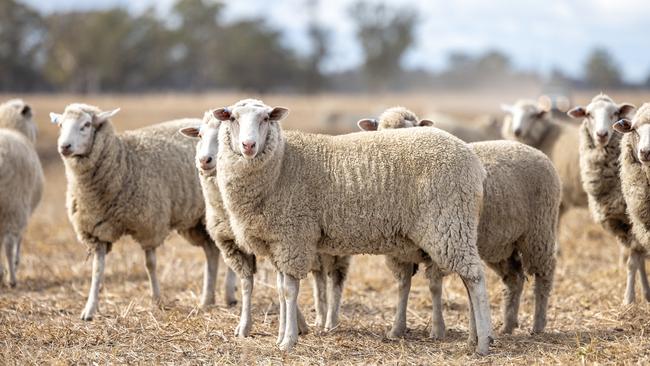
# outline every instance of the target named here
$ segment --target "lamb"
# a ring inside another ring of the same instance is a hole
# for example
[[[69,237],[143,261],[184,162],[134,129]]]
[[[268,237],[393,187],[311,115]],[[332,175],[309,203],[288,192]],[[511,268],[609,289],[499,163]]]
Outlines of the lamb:
[[[602,225],[604,229],[614,235],[623,248],[631,251],[627,265],[628,272],[626,289],[624,299],[624,304],[632,304],[635,299],[635,277],[638,270],[646,299],[650,302],[650,290],[645,270],[644,249],[634,238],[631,222],[626,212],[627,208],[621,187],[619,161],[621,149],[620,144],[622,135],[615,132],[612,127],[616,122],[626,117],[636,108],[632,105],[625,103],[618,105],[607,95],[599,94],[593,98],[586,107],[577,106],[569,111],[568,115],[576,120],[583,119],[580,129],[580,170],[583,187],[588,196],[588,203],[591,214],[595,221]]]
[[[200,139],[197,145],[195,162],[199,175],[206,204],[206,224],[208,232],[222,252],[224,260],[228,266],[234,270],[240,278],[242,295],[242,307],[240,321],[235,330],[235,335],[239,337],[247,337],[250,333],[252,321],[251,316],[251,299],[256,269],[256,258],[250,249],[244,245],[239,245],[235,240],[235,235],[230,227],[228,219],[217,184],[216,159],[212,158],[217,154],[216,145],[206,144],[204,140],[216,139],[221,122],[214,118],[211,111],[207,111],[204,116],[202,124],[197,127],[185,127],[179,131],[186,136]],[[349,263],[349,256],[339,257],[323,254],[318,257],[312,265],[311,271],[314,281],[314,299],[316,310],[316,326],[329,330],[334,328],[338,323],[338,317],[343,283],[347,274]],[[299,328],[301,334],[307,333],[308,328],[302,315],[298,313]]]
[[[648,200],[650,193],[650,103],[644,103],[636,113],[632,121],[626,118],[621,119],[613,125],[615,130],[624,134],[620,144],[620,170],[621,190],[627,206],[627,213],[632,226],[632,233],[634,237],[634,242],[628,263],[633,262],[628,267],[628,287],[626,291],[626,300],[634,300],[634,272],[630,273],[635,267],[639,272],[645,298],[650,302],[647,279],[645,273],[645,267],[644,258],[650,249],[650,234],[648,230],[650,219],[648,208]]]
[[[193,245],[201,246],[207,256],[201,302],[204,307],[214,303],[214,292],[219,259],[219,250],[211,239],[205,228],[205,207],[198,176],[191,163],[194,153],[194,145],[177,132],[180,128],[196,124],[198,120],[177,120],[123,133],[117,135],[110,120],[120,110],[102,111],[98,107],[82,104],[71,104],[66,107],[63,114],[50,113],[51,120],[60,127],[58,149],[64,163],[68,182],[66,202],[68,215],[79,240],[94,252],[92,282],[87,303],[81,315],[82,320],[92,320],[98,306],[98,298],[104,270],[105,255],[110,252],[113,242],[128,234],[137,241],[145,252],[147,269],[153,301],[160,302],[160,291],[156,271],[156,248],[160,246],[171,231],[175,230]],[[225,293],[225,299],[228,304],[234,303],[234,273],[228,269]]]
[[[20,260],[20,250],[23,233],[31,215],[41,200],[43,185],[43,173],[40,161],[34,146],[36,135],[36,127],[32,119],[32,111],[29,105],[20,100],[16,99],[0,104],[0,188],[0,243],[0,251],[4,247],[8,271],[8,283],[11,288],[17,285],[16,273]],[[0,259],[0,283],[3,282],[4,270]]]
[[[562,181],[562,199],[560,207],[560,222],[564,213],[571,207],[587,207],[587,195],[582,185],[579,166],[579,127],[572,124],[561,124],[550,120],[548,110],[541,107],[534,101],[526,100],[519,100],[513,105],[501,105],[503,111],[507,113],[502,129],[502,135],[504,139],[522,142],[539,149],[551,159]]]
[[[535,277],[535,311],[533,333],[542,332],[546,324],[546,312],[554,275],[555,259],[556,226],[560,201],[561,184],[558,175],[549,159],[541,152],[518,142],[506,141],[488,141],[468,144],[478,156],[487,172],[487,177],[484,183],[484,201],[479,223],[477,245],[480,256],[501,278],[505,286],[502,334],[511,334],[518,325],[518,309],[524,281],[524,272]],[[400,258],[387,258],[399,283],[399,300],[394,324],[390,334],[395,337],[402,336],[406,326],[406,306],[410,283],[409,272],[413,265]],[[441,290],[443,274],[424,256],[418,261],[427,263],[427,276],[430,280],[433,306],[431,338],[444,337],[445,329],[441,303]],[[419,121],[414,113],[403,107],[394,107],[385,111],[378,120],[377,129],[386,130],[428,125],[430,123]],[[368,126],[366,120],[360,120],[358,124],[361,129]]]
[[[296,131],[284,132],[278,122],[287,115],[288,109],[281,107],[272,108],[257,100],[246,99],[230,107],[216,109],[213,114],[222,124],[217,139],[205,140],[210,145],[218,144],[217,165],[217,182],[236,242],[245,243],[255,255],[268,257],[278,272],[279,295],[281,302],[278,342],[281,350],[291,350],[298,338],[296,302],[299,290],[299,279],[305,277],[317,252],[333,255],[380,254],[401,258],[419,254],[421,249],[443,270],[458,273],[467,288],[474,315],[476,352],[487,355],[492,334],[484,271],[476,246],[476,236],[483,195],[483,183],[486,173],[477,157],[465,143],[444,131],[428,129],[415,132],[398,130],[383,132],[380,137],[362,132],[339,136],[314,135]]]

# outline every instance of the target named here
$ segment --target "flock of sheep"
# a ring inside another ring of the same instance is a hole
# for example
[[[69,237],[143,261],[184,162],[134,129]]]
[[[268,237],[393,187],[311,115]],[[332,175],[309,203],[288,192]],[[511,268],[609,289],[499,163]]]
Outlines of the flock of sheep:
[[[493,335],[483,263],[495,271],[505,284],[502,334],[508,334],[518,327],[518,308],[526,276],[534,276],[535,307],[532,333],[543,332],[556,263],[558,218],[571,206],[588,206],[594,219],[617,238],[627,259],[628,275],[624,303],[633,303],[636,271],[640,276],[644,297],[650,302],[650,289],[645,270],[645,257],[650,245],[650,104],[644,104],[630,120],[635,106],[617,103],[601,93],[585,107],[576,107],[567,114],[583,124],[554,120],[549,111],[529,100],[501,106],[507,115],[502,127],[502,141],[485,131],[436,124],[402,107],[389,108],[377,119],[362,119],[357,124],[364,132],[333,136],[281,130],[280,122],[290,111],[249,98],[205,113],[204,118],[176,120],[116,135],[110,120],[120,110],[104,111],[86,104],[69,104],[61,114],[50,113],[51,121],[60,127],[58,150],[63,160],[68,184],[66,206],[78,240],[94,254],[92,278],[88,299],[80,318],[91,321],[97,311],[106,255],[119,237],[131,235],[144,249],[152,299],[157,302],[161,297],[156,271],[156,250],[173,230],[204,251],[206,257],[201,306],[215,304],[216,277],[220,254],[228,267],[223,294],[226,304],[235,304],[236,275],[240,278],[242,309],[235,335],[247,338],[252,327],[251,300],[258,258],[267,258],[276,270],[280,312],[277,345],[289,351],[309,328],[297,304],[300,280],[313,273],[316,326],[330,330],[337,326],[343,285],[353,254],[381,254],[398,282],[398,305],[389,337],[403,337],[412,276],[423,263],[432,298],[432,338],[443,338],[446,329],[442,312],[442,278],[449,273],[458,273],[467,290],[470,308],[468,341],[478,354],[488,354]],[[10,286],[15,286],[22,233],[42,194],[43,172],[34,147],[36,131],[31,108],[19,99],[0,104],[0,245],[4,246]]]

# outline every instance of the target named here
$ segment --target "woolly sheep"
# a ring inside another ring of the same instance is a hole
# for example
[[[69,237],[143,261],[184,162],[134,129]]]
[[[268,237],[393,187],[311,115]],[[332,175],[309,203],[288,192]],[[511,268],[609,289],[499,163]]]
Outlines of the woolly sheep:
[[[268,256],[277,271],[281,307],[278,342],[282,350],[288,350],[296,343],[298,334],[296,304],[300,279],[306,275],[317,253],[336,255],[375,254],[403,257],[425,251],[441,269],[458,273],[467,287],[475,318],[478,354],[487,354],[492,333],[483,267],[476,246],[477,229],[483,194],[483,183],[486,173],[476,155],[460,140],[441,130],[383,132],[381,136],[359,133],[337,136],[315,135],[295,131],[283,132],[278,122],[289,112],[285,107],[271,108],[260,101],[248,99],[214,111],[215,118],[224,122],[218,136],[217,182],[236,240],[246,244],[256,256]],[[217,144],[213,138],[207,144]]]
[[[560,222],[564,213],[571,207],[587,207],[587,196],[582,186],[579,165],[579,126],[566,123],[562,124],[552,121],[547,110],[539,106],[536,102],[528,100],[519,100],[513,105],[501,105],[502,110],[507,113],[502,129],[502,138],[522,142],[539,149],[551,159],[562,181],[562,199],[560,209]]]
[[[535,276],[535,311],[533,333],[543,332],[546,322],[546,311],[552,285],[555,266],[554,250],[556,239],[556,228],[560,199],[560,180],[550,160],[541,152],[518,142],[504,141],[489,141],[468,144],[478,156],[487,172],[487,177],[484,183],[484,200],[479,223],[477,245],[480,256],[501,278],[506,287],[503,308],[504,323],[501,332],[509,335],[518,325],[518,309],[524,281],[524,272]],[[409,271],[413,264],[398,258],[389,258],[390,265],[399,282],[400,292],[397,311],[391,335],[400,337],[406,328],[406,306],[410,283]],[[441,301],[441,292],[443,273],[428,262],[427,276],[430,280],[433,306],[431,338],[442,338],[445,330]],[[394,107],[385,111],[379,119],[378,126],[389,126],[381,129],[405,128],[425,125],[408,108]],[[362,119],[358,126],[363,129],[365,125]],[[424,255],[420,261],[431,262]]]
[[[650,234],[648,230],[650,222],[650,216],[648,206],[650,195],[650,104],[644,103],[636,113],[632,121],[624,117],[613,126],[615,130],[625,134],[621,140],[620,169],[621,188],[627,209],[627,213],[632,225],[632,231],[636,243],[632,248],[628,262],[636,262],[632,269],[637,268],[640,274],[642,286],[646,300],[650,301],[644,258],[650,249]],[[628,270],[628,288],[626,292],[626,299],[633,298],[634,274],[630,275],[630,270]]]
[[[204,114],[202,125],[194,127],[186,127],[180,130],[182,134],[194,138],[200,138],[197,145],[195,162],[199,175],[206,204],[206,225],[208,231],[221,251],[226,264],[235,271],[240,278],[242,291],[242,307],[240,321],[235,330],[235,335],[239,337],[245,337],[249,335],[252,321],[251,316],[251,299],[256,269],[256,259],[254,254],[245,244],[239,245],[229,224],[228,219],[217,184],[216,158],[217,150],[216,145],[204,144],[204,139],[208,141],[212,138],[216,139],[221,122],[214,118],[211,110]],[[337,324],[342,288],[349,266],[349,257],[336,257],[323,254],[312,264],[311,272],[314,280],[314,300],[316,311],[316,326],[332,330]],[[299,326],[301,335],[307,332],[307,325],[299,314]]]
[[[82,320],[91,320],[97,310],[99,290],[103,278],[105,255],[111,250],[112,244],[122,236],[129,235],[137,241],[146,254],[146,267],[150,282],[153,301],[160,301],[160,291],[156,271],[156,248],[160,246],[171,231],[175,230],[193,245],[202,246],[206,256],[205,274],[201,304],[205,306],[214,303],[214,291],[219,260],[219,250],[206,232],[204,221],[205,207],[197,172],[191,164],[194,153],[193,143],[178,133],[180,128],[195,124],[198,120],[181,120],[163,123],[117,135],[110,120],[119,110],[102,111],[96,107],[83,104],[70,104],[62,114],[51,113],[51,120],[60,127],[58,149],[64,163],[68,183],[66,204],[69,218],[80,242],[85,243],[94,254],[92,281],[87,303],[81,315]],[[229,269],[226,282],[226,303],[234,303],[234,274]]]
[[[0,251],[4,248],[8,270],[8,282],[11,287],[16,287],[16,271],[20,261],[20,249],[23,233],[30,217],[40,201],[43,187],[43,173],[40,161],[34,146],[36,135],[36,127],[33,121],[31,108],[21,100],[16,99],[0,104],[0,188],[0,242]],[[5,273],[0,259],[0,284]]]
[[[634,239],[631,222],[626,212],[627,208],[621,187],[621,180],[619,174],[620,142],[622,135],[614,131],[612,127],[619,120],[627,117],[635,107],[626,103],[618,105],[607,95],[599,94],[585,107],[578,106],[569,111],[568,115],[576,120],[583,119],[580,129],[580,169],[583,187],[587,194],[589,207],[592,217],[608,231],[614,235],[623,248],[630,249],[632,254],[628,257],[628,273],[624,304],[634,303],[635,293],[634,284],[636,272],[639,271],[644,294],[650,301],[650,290],[645,272],[645,262],[643,258],[644,251]]]

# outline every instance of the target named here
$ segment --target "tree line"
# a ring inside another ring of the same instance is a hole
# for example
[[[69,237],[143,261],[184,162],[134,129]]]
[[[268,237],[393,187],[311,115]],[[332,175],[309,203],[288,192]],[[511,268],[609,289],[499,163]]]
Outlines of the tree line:
[[[363,62],[356,68],[342,72],[324,73],[322,64],[330,55],[333,45],[330,38],[330,31],[317,21],[316,12],[318,0],[305,0],[305,9],[311,14],[307,34],[311,51],[303,55],[284,44],[280,31],[261,18],[241,19],[227,23],[223,21],[224,3],[206,0],[178,0],[164,17],[157,15],[153,8],[136,15],[120,7],[104,10],[57,12],[45,15],[17,0],[0,0],[0,91],[58,91],[79,93],[156,91],[165,90],[197,91],[217,89],[314,92],[328,90],[335,91],[400,90],[418,88],[474,88],[504,81],[540,83],[543,78],[535,73],[516,71],[506,54],[491,50],[477,56],[455,51],[449,55],[447,68],[437,73],[423,70],[405,70],[401,63],[404,54],[416,44],[415,32],[421,20],[416,11],[404,6],[397,8],[380,3],[357,1],[349,7],[347,14],[355,26],[357,39],[363,54]],[[571,78],[558,71],[551,75],[552,80],[570,85],[601,88],[624,86],[620,70],[612,56],[604,49],[596,49],[588,59],[583,78]]]

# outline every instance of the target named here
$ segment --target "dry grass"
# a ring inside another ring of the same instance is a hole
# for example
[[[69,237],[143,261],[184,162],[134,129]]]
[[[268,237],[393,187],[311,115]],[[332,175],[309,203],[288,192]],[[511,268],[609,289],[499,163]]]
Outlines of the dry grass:
[[[650,306],[642,300],[631,306],[621,306],[626,271],[618,265],[619,250],[613,239],[592,223],[586,210],[571,211],[562,226],[560,239],[563,251],[558,266],[546,334],[529,336],[533,308],[530,280],[522,299],[520,327],[513,336],[498,338],[489,357],[478,358],[467,350],[467,308],[465,292],[457,278],[452,276],[445,280],[444,303],[449,336],[444,342],[427,339],[430,320],[430,298],[423,274],[418,274],[413,283],[406,340],[393,341],[385,338],[395,306],[396,284],[379,257],[361,256],[355,258],[344,294],[340,327],[329,333],[315,331],[301,338],[293,353],[283,354],[274,346],[277,322],[277,303],[271,274],[262,271],[256,280],[253,310],[254,326],[251,339],[235,339],[232,334],[238,319],[238,307],[230,308],[220,305],[204,311],[197,308],[202,272],[203,253],[174,236],[159,250],[159,270],[165,305],[162,309],[151,306],[141,250],[130,239],[122,240],[108,257],[105,285],[101,295],[100,314],[94,322],[82,322],[78,318],[86,299],[91,267],[84,247],[76,241],[64,209],[65,176],[55,149],[56,128],[47,124],[47,111],[61,111],[66,103],[82,98],[71,96],[25,96],[36,110],[41,129],[39,151],[45,162],[47,179],[45,196],[27,231],[17,289],[0,288],[0,364],[140,363],[291,364],[469,364],[571,364],[586,363],[649,364],[650,358]],[[328,128],[320,120],[307,117],[341,109],[351,115],[371,115],[392,104],[407,104],[421,113],[439,108],[464,117],[488,112],[502,100],[512,100],[514,96],[472,98],[459,96],[417,95],[413,96],[327,96],[311,97],[267,96],[265,100],[293,108],[288,126],[316,130]],[[131,128],[175,117],[201,115],[202,109],[231,103],[238,95],[169,95],[138,98],[111,96],[90,98],[90,102],[106,108],[121,106],[123,110],[115,122],[119,129]],[[502,322],[499,308],[501,286],[497,278],[489,272],[489,284],[495,329]],[[300,301],[310,323],[314,320],[310,281],[304,281]],[[355,119],[335,127],[339,131],[353,130]],[[638,104],[644,96],[631,94],[627,99]]]

